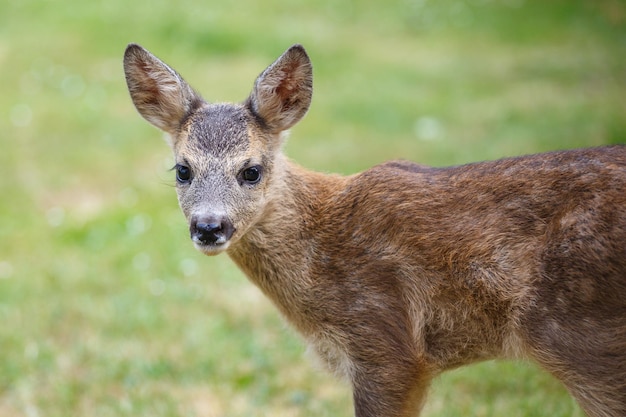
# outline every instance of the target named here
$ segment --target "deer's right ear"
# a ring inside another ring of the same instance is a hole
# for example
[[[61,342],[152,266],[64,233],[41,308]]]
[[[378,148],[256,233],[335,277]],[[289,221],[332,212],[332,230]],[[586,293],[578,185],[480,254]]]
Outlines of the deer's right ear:
[[[248,106],[252,112],[262,119],[269,129],[275,133],[288,129],[300,120],[308,110],[312,97],[312,66],[309,58],[304,49],[301,45],[294,45],[281,55],[277,60],[258,76],[252,92],[247,101]]]
[[[173,135],[178,131],[184,118],[202,103],[201,97],[184,81],[180,75],[141,46],[131,43],[126,49],[124,56],[124,68],[127,85],[133,102],[139,113],[150,123],[164,131]]]

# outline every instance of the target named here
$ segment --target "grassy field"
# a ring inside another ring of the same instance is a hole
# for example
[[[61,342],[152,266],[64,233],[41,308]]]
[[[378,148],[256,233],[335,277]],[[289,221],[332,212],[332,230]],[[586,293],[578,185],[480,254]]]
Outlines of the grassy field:
[[[404,158],[438,166],[554,149],[626,142],[626,6],[621,0],[434,0],[346,1],[244,0],[236,2],[164,1],[68,1],[4,0],[0,8],[0,416],[38,417],[93,416],[351,416],[349,388],[310,363],[300,339],[287,327],[267,300],[237,271],[226,256],[205,259],[193,249],[175,199],[170,152],[157,131],[137,116],[126,90],[120,59],[127,43],[138,42],[175,67],[209,100],[240,101],[246,97],[257,74],[293,42],[305,44],[315,66],[315,95],[307,118],[293,130],[286,152],[307,167],[348,174],[390,158]],[[424,416],[583,416],[560,384],[531,364],[488,362],[449,373],[435,381]]]

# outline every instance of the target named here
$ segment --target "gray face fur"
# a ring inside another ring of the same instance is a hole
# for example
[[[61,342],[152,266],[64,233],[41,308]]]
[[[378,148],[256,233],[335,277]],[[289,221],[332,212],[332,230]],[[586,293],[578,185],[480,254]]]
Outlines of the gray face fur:
[[[276,194],[271,180],[275,159],[280,155],[281,133],[299,121],[306,112],[310,104],[312,91],[312,70],[309,58],[299,44],[291,47],[258,77],[250,97],[242,104],[208,104],[171,68],[138,45],[129,45],[124,56],[124,67],[129,91],[136,108],[146,120],[170,134],[170,143],[176,160],[177,192],[180,206],[189,223],[191,239],[199,250],[210,255],[222,252],[238,240],[262,217],[270,195]]]
[[[218,253],[228,248],[231,243],[243,234],[263,211],[268,185],[267,174],[271,172],[274,156],[271,148],[256,145],[250,139],[249,115],[244,107],[230,104],[204,105],[197,110],[186,123],[187,127],[180,135],[186,137],[176,141],[174,146],[177,167],[184,167],[189,171],[190,181],[177,181],[177,192],[180,205],[190,225],[190,235],[197,248],[207,254]],[[225,230],[217,230],[213,241],[204,239],[198,224],[212,224]],[[250,168],[260,175],[257,181],[250,181],[245,174]]]
[[[215,104],[204,106],[196,111],[188,124],[189,130],[187,141],[187,146],[197,154],[209,154],[217,158],[227,158],[235,151],[249,147],[248,129],[249,115],[243,107],[230,104]]]

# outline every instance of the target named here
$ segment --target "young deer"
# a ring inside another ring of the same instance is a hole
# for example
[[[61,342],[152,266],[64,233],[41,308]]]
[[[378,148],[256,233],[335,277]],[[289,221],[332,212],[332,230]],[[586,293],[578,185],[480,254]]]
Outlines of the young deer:
[[[207,104],[176,72],[140,46],[128,45],[123,64],[130,94],[141,116],[169,134],[176,162],[177,195],[195,247],[209,256],[226,252],[252,281],[265,293],[333,371],[348,378],[352,385],[356,417],[417,416],[431,378],[448,369],[490,358],[532,358],[562,382],[590,416],[626,417],[626,146],[617,146],[556,152],[446,168],[433,168],[402,161],[389,162],[348,177],[311,172],[286,159],[281,150],[285,131],[299,121],[307,111],[312,97],[312,65],[303,47],[295,44],[259,75],[247,100],[241,104]]]

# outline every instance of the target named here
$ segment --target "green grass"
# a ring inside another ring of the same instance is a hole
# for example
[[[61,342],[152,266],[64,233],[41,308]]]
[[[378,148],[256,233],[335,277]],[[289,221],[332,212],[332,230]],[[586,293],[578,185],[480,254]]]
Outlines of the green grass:
[[[0,3],[0,194],[0,416],[351,416],[349,388],[312,365],[299,338],[287,328],[275,310],[224,256],[208,259],[193,250],[175,200],[169,152],[160,134],[136,115],[126,91],[120,62],[126,43],[139,42],[172,65],[209,100],[244,100],[256,75],[291,43],[304,43],[315,67],[315,101],[306,119],[294,129],[286,152],[305,166],[319,170],[351,173],[390,158],[404,158],[434,165],[454,164],[545,150],[626,142],[626,7],[619,0],[508,0],[316,1],[277,0],[226,2],[116,1],[89,2],[10,0]],[[579,416],[583,415],[558,382],[528,363],[489,362],[447,373],[436,381],[423,414],[427,416]]]

